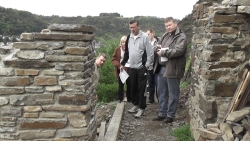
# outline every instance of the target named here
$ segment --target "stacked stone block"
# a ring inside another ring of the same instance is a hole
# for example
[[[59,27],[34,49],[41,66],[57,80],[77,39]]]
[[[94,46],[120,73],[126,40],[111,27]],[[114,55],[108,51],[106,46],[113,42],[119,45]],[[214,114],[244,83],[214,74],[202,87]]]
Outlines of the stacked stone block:
[[[194,32],[192,40],[192,73],[191,88],[189,100],[189,109],[188,118],[191,125],[191,129],[196,140],[199,140],[200,135],[197,130],[199,128],[205,128],[208,123],[218,123],[222,121],[226,113],[231,100],[240,81],[244,70],[245,65],[249,63],[250,55],[250,2],[247,0],[225,0],[221,3],[205,2],[195,5],[193,10],[194,26]]]
[[[93,41],[95,37],[95,27],[87,25],[51,24],[40,33],[22,33],[20,37],[21,41],[13,44],[12,49],[7,55],[3,56],[1,61],[0,78],[0,140],[8,140],[23,141],[27,140],[42,141],[73,141],[84,140],[89,141],[94,140],[96,133],[96,122],[94,117],[95,113],[95,94],[93,82],[96,80],[93,74],[94,70],[95,55]]]
[[[206,129],[204,128],[199,128],[198,131],[201,135],[200,140],[209,141],[213,140],[214,141],[249,141],[250,139],[250,114],[249,107],[246,107],[242,109],[237,111],[231,112],[226,118],[225,122],[218,123],[212,124],[207,124]]]

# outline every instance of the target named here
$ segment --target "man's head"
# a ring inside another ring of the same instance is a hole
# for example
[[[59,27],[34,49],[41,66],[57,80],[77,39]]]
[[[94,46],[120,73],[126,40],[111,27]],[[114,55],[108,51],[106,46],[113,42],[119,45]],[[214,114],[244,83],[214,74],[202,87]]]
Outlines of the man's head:
[[[177,26],[177,23],[173,17],[167,17],[165,20],[165,27],[167,32],[172,33],[176,30]]]
[[[107,58],[106,54],[102,53],[100,53],[97,57],[95,63],[98,67],[102,67],[105,63]]]
[[[130,29],[132,34],[136,36],[139,34],[140,29],[140,25],[138,20],[133,19],[133,20],[130,21],[129,24]]]
[[[150,37],[151,41],[154,39],[154,31],[152,29],[148,28],[146,32]]]

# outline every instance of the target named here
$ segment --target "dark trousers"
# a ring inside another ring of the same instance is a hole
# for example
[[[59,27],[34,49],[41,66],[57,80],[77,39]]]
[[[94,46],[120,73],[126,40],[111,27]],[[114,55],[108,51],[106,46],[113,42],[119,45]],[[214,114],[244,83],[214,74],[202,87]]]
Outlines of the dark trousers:
[[[157,88],[156,90],[157,86],[157,74],[153,74],[153,70],[148,70],[148,79],[147,77],[148,81],[148,87],[149,97],[148,98],[150,102],[154,102],[154,94],[156,93],[157,96]]]
[[[138,69],[130,68],[129,76],[130,78],[132,93],[132,103],[133,105],[137,105],[140,107],[138,108],[145,109],[146,107],[146,91],[147,75],[147,69],[144,67],[140,68],[142,69]]]
[[[118,95],[117,100],[121,100],[122,101],[124,97],[124,82],[123,84],[121,80],[119,76],[118,81],[118,86],[119,84],[118,89]],[[131,100],[131,90],[130,77],[128,77],[125,83],[126,83],[126,93],[127,101],[130,102]]]

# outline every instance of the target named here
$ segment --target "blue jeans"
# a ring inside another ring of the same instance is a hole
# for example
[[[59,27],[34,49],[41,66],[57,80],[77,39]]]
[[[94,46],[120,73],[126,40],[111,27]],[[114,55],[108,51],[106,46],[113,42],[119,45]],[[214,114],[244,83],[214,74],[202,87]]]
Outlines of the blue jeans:
[[[167,117],[174,118],[175,116],[176,111],[178,107],[179,98],[180,90],[179,86],[180,84],[180,79],[178,78],[167,78],[163,77],[163,75],[165,71],[165,67],[161,67],[160,71],[158,75],[158,82],[157,86],[159,105],[160,107],[159,112],[159,116],[163,117]]]

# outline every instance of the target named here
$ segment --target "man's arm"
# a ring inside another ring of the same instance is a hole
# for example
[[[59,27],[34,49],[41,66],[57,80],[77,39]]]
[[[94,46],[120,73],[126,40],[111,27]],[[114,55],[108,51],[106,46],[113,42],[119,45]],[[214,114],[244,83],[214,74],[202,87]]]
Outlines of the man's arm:
[[[149,36],[146,37],[146,42],[144,42],[146,49],[147,56],[147,60],[145,66],[147,69],[154,69],[152,68],[153,66],[154,61],[153,63],[154,60],[154,50],[153,50]]]
[[[176,47],[172,48],[171,48],[167,50],[161,51],[161,56],[163,56],[169,58],[173,58],[181,56],[185,54],[187,47],[186,36],[183,34],[177,38],[174,46]]]

